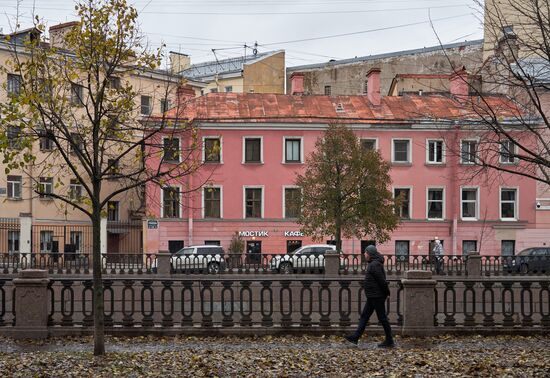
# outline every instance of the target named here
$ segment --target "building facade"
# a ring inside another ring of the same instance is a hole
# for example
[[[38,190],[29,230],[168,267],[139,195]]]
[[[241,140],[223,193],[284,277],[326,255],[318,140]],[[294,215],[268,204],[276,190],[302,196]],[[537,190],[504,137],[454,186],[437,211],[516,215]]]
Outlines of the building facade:
[[[383,158],[391,163],[392,191],[405,199],[399,210],[402,222],[389,241],[378,246],[383,253],[403,256],[428,254],[435,237],[443,241],[446,254],[460,255],[477,249],[483,254],[511,254],[528,246],[544,245],[548,228],[539,228],[536,221],[536,182],[513,175],[504,175],[496,178],[471,174],[476,151],[475,122],[465,100],[471,98],[461,80],[450,81],[451,94],[426,96],[410,95],[380,97],[380,70],[372,70],[369,74],[369,92],[364,96],[271,95],[263,94],[211,94],[189,101],[185,114],[178,115],[197,126],[203,145],[203,167],[200,174],[180,181],[167,181],[163,187],[152,185],[147,186],[148,210],[150,227],[146,231],[146,251],[153,253],[164,250],[174,251],[186,245],[219,244],[227,249],[235,231],[245,239],[248,250],[259,250],[263,253],[283,253],[314,241],[302,235],[296,222],[297,210],[288,199],[298,197],[301,191],[294,185],[296,174],[303,171],[307,157],[330,123],[344,123],[354,131],[365,147],[379,150]],[[376,242],[366,236],[362,239],[347,239],[343,241],[343,250],[348,253],[359,253],[369,243]],[[294,75],[294,92],[300,93],[303,78]],[[503,97],[489,99],[504,108],[510,104]],[[204,183],[204,188],[185,195],[185,189]],[[463,150],[461,156],[446,153],[447,147]],[[517,162],[507,160],[504,154],[501,161],[512,168]]]

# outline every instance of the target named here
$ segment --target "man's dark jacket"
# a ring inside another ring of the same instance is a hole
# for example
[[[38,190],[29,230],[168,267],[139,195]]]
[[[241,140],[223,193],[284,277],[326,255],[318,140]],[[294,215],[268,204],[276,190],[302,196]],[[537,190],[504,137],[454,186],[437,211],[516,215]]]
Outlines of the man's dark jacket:
[[[366,272],[365,281],[365,291],[367,298],[383,298],[388,297],[390,293],[388,284],[386,280],[386,276],[383,265],[384,263],[384,257],[378,253],[371,255],[371,260],[368,264]]]

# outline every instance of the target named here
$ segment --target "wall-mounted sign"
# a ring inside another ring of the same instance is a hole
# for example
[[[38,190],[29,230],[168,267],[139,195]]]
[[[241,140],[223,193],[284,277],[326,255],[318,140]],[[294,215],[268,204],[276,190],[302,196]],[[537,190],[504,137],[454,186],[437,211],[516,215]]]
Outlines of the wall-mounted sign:
[[[5,196],[7,192],[7,188],[0,188],[0,196]]]
[[[299,231],[284,231],[284,236],[287,237],[302,237],[304,236],[303,232]]]
[[[268,237],[269,235],[269,231],[239,231],[239,236],[246,237]]]
[[[158,221],[156,220],[148,220],[147,224],[147,228],[150,229],[158,229]]]

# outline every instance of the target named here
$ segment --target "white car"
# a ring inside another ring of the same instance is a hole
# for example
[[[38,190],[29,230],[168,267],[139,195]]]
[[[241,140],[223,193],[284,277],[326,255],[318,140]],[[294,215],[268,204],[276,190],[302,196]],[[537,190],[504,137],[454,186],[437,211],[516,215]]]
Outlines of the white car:
[[[173,271],[177,272],[184,271],[205,271],[211,274],[217,274],[225,269],[224,251],[222,247],[214,245],[200,245],[194,246],[184,247],[172,255],[171,262]]]
[[[279,272],[280,273],[289,274],[297,271],[308,270],[323,270],[325,266],[324,257],[325,252],[335,252],[337,248],[333,245],[323,244],[317,244],[315,245],[309,245],[303,246],[288,254],[280,256],[273,257],[271,261],[271,269]]]

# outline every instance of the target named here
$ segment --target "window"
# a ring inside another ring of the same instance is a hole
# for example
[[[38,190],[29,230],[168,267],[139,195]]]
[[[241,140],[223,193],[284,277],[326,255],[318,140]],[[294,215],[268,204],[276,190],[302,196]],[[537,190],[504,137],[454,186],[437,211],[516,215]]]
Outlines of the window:
[[[108,87],[112,89],[120,89],[121,87],[121,81],[119,77],[109,77],[108,80]]]
[[[244,163],[262,163],[262,149],[261,142],[262,142],[261,138],[245,138],[245,150],[244,152],[245,156]]]
[[[408,261],[409,253],[409,248],[410,244],[408,240],[405,241],[401,240],[397,240],[395,243],[395,253],[397,261]]]
[[[82,247],[83,237],[82,231],[70,231],[70,242],[74,247],[74,252],[79,253],[83,252],[82,251]]]
[[[225,88],[225,92],[233,92],[233,90],[232,86],[226,86]]]
[[[211,90],[210,88],[210,93],[217,93],[218,91],[218,89],[216,88],[212,88]]]
[[[501,188],[500,193],[500,215],[501,219],[513,220],[517,220],[517,189]]]
[[[301,138],[285,138],[285,163],[302,163],[301,154],[301,146],[302,142]]]
[[[262,188],[245,188],[245,218],[262,218],[263,213],[262,208]]]
[[[164,138],[163,140],[164,156],[164,160],[166,161],[175,162],[179,162],[180,154],[180,142],[179,138]]]
[[[365,80],[363,83],[363,94],[368,94],[368,80]]]
[[[20,199],[21,198],[22,190],[22,177],[20,176],[16,176],[8,175],[7,178],[7,194],[8,198],[16,199]]]
[[[151,97],[142,95],[141,98],[141,105],[140,110],[142,115],[150,115],[152,110],[151,107]]]
[[[119,161],[121,160],[112,159],[108,159],[107,164],[108,168],[109,166],[108,173],[110,175],[116,175],[120,173],[119,166]]]
[[[403,163],[411,163],[410,154],[410,140],[393,140],[393,151],[392,162]]]
[[[173,254],[184,248],[184,241],[182,240],[169,240],[168,243],[168,248],[170,253]]]
[[[204,245],[208,245],[221,246],[221,242],[218,240],[205,240],[204,243]]]
[[[208,187],[203,189],[204,193],[203,192],[204,198],[204,218],[221,218],[221,188],[217,187]]]
[[[72,153],[82,153],[84,150],[84,140],[81,134],[77,133],[71,133],[71,141],[69,145],[69,151]]]
[[[74,105],[82,105],[83,103],[83,93],[84,87],[80,85],[76,84],[71,84],[71,103]]]
[[[461,163],[464,164],[472,164],[476,163],[477,147],[477,143],[479,143],[475,140],[463,140],[461,143]]]
[[[22,128],[15,126],[7,126],[7,130],[8,148],[15,149],[20,149],[21,147]]]
[[[39,185],[38,189],[40,193],[39,192],[39,197],[42,198],[50,198],[50,196],[49,195],[53,193],[53,178],[49,177],[40,177],[39,181]]]
[[[331,94],[331,87],[330,85],[326,85],[325,87],[324,85],[324,94],[328,96],[332,95]]]
[[[300,216],[301,204],[301,188],[284,188],[284,218],[297,218]]]
[[[8,252],[10,255],[14,253],[19,253],[20,251],[20,231],[10,230],[12,231],[8,231]]]
[[[40,231],[40,252],[44,253],[48,253],[52,252],[53,246],[53,231]]]
[[[514,142],[509,140],[506,140],[501,142],[500,147],[500,163],[505,164],[512,164],[516,163],[516,160],[514,155],[516,154],[516,146]]]
[[[160,109],[162,113],[166,112],[167,111],[171,108],[170,100],[168,99],[161,99],[160,102]]]
[[[472,252],[476,252],[477,250],[477,241],[475,240],[463,240],[462,245],[462,249],[463,255],[466,255]]]
[[[21,91],[21,86],[22,80],[20,75],[11,74],[7,74],[7,93],[10,95],[19,95]]]
[[[165,187],[162,189],[163,199],[163,212],[162,216],[165,218],[180,218],[180,192],[179,188],[175,187]]]
[[[507,37],[510,36],[514,36],[515,34],[513,29],[513,25],[507,25],[502,27],[503,36]]]
[[[430,219],[443,219],[444,217],[443,213],[444,203],[444,190],[439,188],[429,188],[428,191],[427,207],[428,211],[427,218]]]
[[[461,191],[461,215],[462,219],[477,219],[478,203],[478,188],[463,188]]]
[[[73,200],[78,200],[82,198],[82,192],[83,188],[79,181],[76,179],[71,179],[70,181],[69,194],[69,198]]]
[[[207,163],[221,163],[221,139],[217,137],[213,138],[209,137],[204,139],[204,155],[203,160]]]
[[[361,139],[361,145],[363,149],[368,150],[376,150],[377,148],[377,140],[375,139]]]
[[[428,143],[427,158],[427,162],[432,164],[436,164],[443,163],[443,141],[439,140],[428,140],[427,145]]]
[[[410,188],[394,188],[394,198],[399,199],[401,204],[397,207],[397,211],[400,217],[404,219],[411,219],[410,210]]]
[[[51,134],[45,130],[40,130],[39,133],[40,137],[39,138],[39,147],[41,151],[49,151],[53,150],[53,141],[51,137]]]
[[[119,201],[108,201],[107,208],[108,211],[107,218],[108,221],[118,221],[119,219]]]
[[[515,240],[502,240],[501,243],[501,256],[514,256],[515,254]]]

